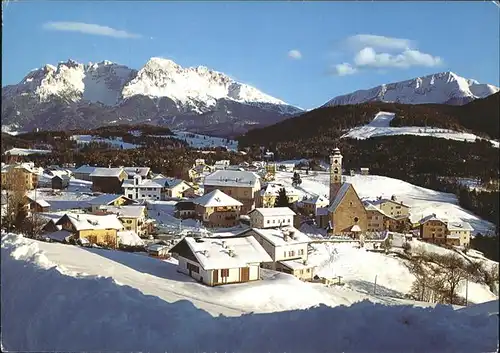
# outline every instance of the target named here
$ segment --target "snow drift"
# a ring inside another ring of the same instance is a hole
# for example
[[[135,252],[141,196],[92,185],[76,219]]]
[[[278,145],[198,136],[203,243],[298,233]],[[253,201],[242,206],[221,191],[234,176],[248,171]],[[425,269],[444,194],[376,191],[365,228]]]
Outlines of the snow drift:
[[[2,345],[6,350],[17,351],[195,351],[300,352],[324,352],[333,350],[348,352],[477,352],[494,351],[498,341],[498,316],[481,314],[474,315],[458,312],[447,306],[439,306],[434,309],[408,306],[384,306],[365,301],[347,307],[343,306],[332,308],[321,305],[310,309],[267,314],[250,314],[237,317],[214,317],[187,301],[168,303],[153,296],[148,296],[129,286],[123,286],[109,278],[72,273],[49,261],[34,241],[10,234],[2,235],[1,279],[2,289]]]

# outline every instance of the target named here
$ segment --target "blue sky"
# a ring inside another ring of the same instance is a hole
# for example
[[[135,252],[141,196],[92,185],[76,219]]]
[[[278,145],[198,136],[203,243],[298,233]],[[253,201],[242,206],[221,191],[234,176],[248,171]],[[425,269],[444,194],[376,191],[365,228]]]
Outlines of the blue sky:
[[[170,58],[182,66],[205,66],[230,75],[240,81],[254,86],[266,93],[303,108],[313,108],[338,95],[387,83],[443,71],[452,71],[464,77],[472,78],[484,83],[499,85],[499,25],[500,8],[492,2],[249,2],[157,2],[23,1],[9,3],[4,9],[3,21],[2,86],[19,82],[31,69],[72,59],[84,63],[108,60],[139,69],[153,56]]]

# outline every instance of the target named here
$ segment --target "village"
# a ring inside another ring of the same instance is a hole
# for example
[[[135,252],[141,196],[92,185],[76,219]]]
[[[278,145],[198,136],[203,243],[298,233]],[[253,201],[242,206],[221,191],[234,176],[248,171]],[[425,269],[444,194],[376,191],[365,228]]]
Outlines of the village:
[[[26,236],[46,241],[64,243],[70,246],[100,247],[114,251],[133,251],[162,260],[173,258],[178,261],[177,270],[208,286],[255,281],[261,278],[260,270],[265,269],[290,274],[304,281],[333,281],[316,275],[314,262],[309,261],[312,244],[325,242],[338,243],[350,242],[375,251],[387,252],[394,243],[403,248],[414,239],[449,248],[468,250],[473,232],[472,226],[467,222],[449,221],[434,214],[424,214],[417,223],[410,220],[411,207],[398,200],[400,195],[393,195],[389,198],[360,199],[354,185],[346,181],[345,175],[369,176],[369,168],[346,172],[343,168],[341,151],[337,148],[331,153],[329,165],[323,173],[328,173],[329,195],[303,195],[301,183],[319,173],[293,163],[262,161],[231,166],[229,160],[221,160],[208,166],[203,159],[198,159],[189,171],[190,180],[180,180],[152,172],[149,167],[53,166],[43,169],[31,162],[2,164],[2,214],[13,215],[16,203],[20,203],[31,226]],[[289,182],[276,179],[277,173],[288,176]]]

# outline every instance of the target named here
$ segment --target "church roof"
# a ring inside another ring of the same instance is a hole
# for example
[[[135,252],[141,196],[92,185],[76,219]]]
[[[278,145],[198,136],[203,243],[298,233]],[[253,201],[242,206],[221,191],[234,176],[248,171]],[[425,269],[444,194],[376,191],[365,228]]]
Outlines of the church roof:
[[[328,210],[330,212],[334,212],[341,203],[342,200],[345,196],[348,190],[352,185],[351,183],[343,183],[339,190],[338,191],[333,201]]]

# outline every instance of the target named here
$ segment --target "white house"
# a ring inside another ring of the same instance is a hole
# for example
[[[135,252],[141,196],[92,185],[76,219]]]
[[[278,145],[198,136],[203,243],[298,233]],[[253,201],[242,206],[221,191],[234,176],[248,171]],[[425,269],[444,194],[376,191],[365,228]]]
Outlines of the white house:
[[[243,237],[219,238],[196,238],[186,237],[169,251],[176,256],[178,260],[178,271],[188,275],[201,282],[211,286],[232,283],[239,283],[260,280],[260,264],[263,262],[270,262],[271,258],[253,236],[245,236]]]
[[[473,230],[472,226],[467,222],[449,222],[447,225],[448,232],[447,237],[447,243],[454,245],[458,245],[464,247],[470,244],[471,233]]]
[[[311,240],[308,236],[293,227],[283,227],[285,228],[264,229],[252,228],[244,231],[239,235],[252,235],[271,257],[272,261],[263,263],[262,267],[287,273],[292,274],[299,278],[307,280],[312,279],[314,266],[310,265],[307,261],[308,257],[308,244]]]
[[[293,226],[294,222],[294,217],[296,214],[294,211],[287,207],[276,207],[272,208],[256,208],[250,212],[248,214],[250,218],[250,223],[251,227],[258,228],[270,228],[284,226]]]
[[[293,163],[279,163],[278,162],[277,167],[279,170],[283,170],[287,172],[293,172],[295,168],[295,164]]]
[[[131,199],[135,200],[139,199],[154,200],[160,200],[163,186],[161,183],[156,180],[147,179],[143,179],[140,174],[136,174],[132,179],[124,180],[122,186],[125,195]]]

